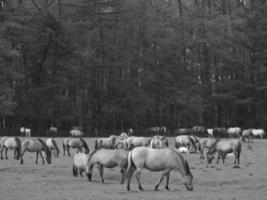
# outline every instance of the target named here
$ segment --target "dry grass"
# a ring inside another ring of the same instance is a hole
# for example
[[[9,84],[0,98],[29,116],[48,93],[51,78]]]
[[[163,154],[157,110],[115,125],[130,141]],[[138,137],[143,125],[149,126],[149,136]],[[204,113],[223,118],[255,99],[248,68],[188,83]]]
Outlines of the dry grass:
[[[10,200],[17,199],[37,200],[46,199],[55,199],[60,200],[67,199],[71,200],[88,199],[111,199],[122,200],[129,199],[133,200],[156,199],[165,200],[169,199],[208,200],[236,199],[249,200],[255,200],[266,199],[267,193],[267,159],[266,152],[267,141],[263,141],[257,140],[253,146],[252,151],[247,151],[247,146],[243,144],[243,149],[241,155],[241,163],[240,168],[233,168],[233,157],[228,158],[225,165],[219,164],[214,164],[208,167],[205,161],[199,161],[199,154],[184,155],[190,164],[191,170],[194,176],[194,192],[187,192],[180,179],[180,175],[176,172],[171,172],[170,191],[164,190],[164,182],[156,193],[154,190],[154,186],[161,174],[147,171],[143,171],[141,178],[145,192],[138,191],[135,178],[132,179],[132,191],[128,192],[125,185],[119,185],[120,174],[118,169],[104,169],[105,184],[101,184],[97,170],[94,170],[92,183],[85,178],[77,178],[72,176],[72,157],[62,156],[62,151],[59,158],[53,158],[52,165],[35,165],[35,154],[31,153],[26,153],[24,159],[24,165],[20,165],[18,161],[11,159],[13,152],[9,152],[10,160],[0,160],[0,199]],[[90,148],[92,150],[94,139],[87,139]],[[61,149],[63,138],[56,138]]]

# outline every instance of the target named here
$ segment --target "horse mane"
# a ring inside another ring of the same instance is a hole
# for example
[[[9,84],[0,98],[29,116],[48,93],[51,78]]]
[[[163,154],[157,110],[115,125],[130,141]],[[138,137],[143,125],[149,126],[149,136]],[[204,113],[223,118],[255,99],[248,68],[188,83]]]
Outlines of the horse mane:
[[[56,142],[53,138],[52,140],[51,140],[58,153],[60,152]]]
[[[188,136],[188,138],[195,149],[196,151],[197,149],[195,142],[191,137],[192,136]]]
[[[187,176],[191,174],[190,168],[188,163],[184,158],[182,155],[172,148],[168,148],[177,154],[182,160],[184,164],[185,170],[185,175]]]
[[[39,138],[36,139],[44,146],[44,147],[47,153],[49,151],[50,153],[49,149],[43,140]]]
[[[220,140],[221,139],[217,139],[216,137],[216,142],[209,148],[207,154],[210,153],[210,150],[213,149]]]
[[[85,148],[88,150],[89,150],[89,148],[86,142],[83,138],[80,138],[80,139],[83,143]]]

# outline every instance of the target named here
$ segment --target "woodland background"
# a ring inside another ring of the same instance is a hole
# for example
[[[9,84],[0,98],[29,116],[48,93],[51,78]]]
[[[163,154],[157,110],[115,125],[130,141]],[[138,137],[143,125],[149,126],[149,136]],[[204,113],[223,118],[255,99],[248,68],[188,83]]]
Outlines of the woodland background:
[[[21,125],[34,129],[32,135],[41,135],[52,125],[57,126],[62,131],[66,131],[75,126],[83,126],[87,136],[99,136],[126,129],[133,128],[137,134],[152,126],[167,126],[171,135],[174,129],[196,125],[202,125],[207,127],[238,126],[245,128],[267,128],[267,0],[262,0],[0,0],[0,134],[14,134]]]

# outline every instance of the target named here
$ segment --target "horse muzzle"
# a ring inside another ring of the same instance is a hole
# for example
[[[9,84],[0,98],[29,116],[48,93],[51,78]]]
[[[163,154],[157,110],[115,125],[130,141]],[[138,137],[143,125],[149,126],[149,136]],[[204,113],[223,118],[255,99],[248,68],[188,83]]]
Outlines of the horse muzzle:
[[[184,184],[187,190],[189,191],[193,191],[193,185],[185,184]]]

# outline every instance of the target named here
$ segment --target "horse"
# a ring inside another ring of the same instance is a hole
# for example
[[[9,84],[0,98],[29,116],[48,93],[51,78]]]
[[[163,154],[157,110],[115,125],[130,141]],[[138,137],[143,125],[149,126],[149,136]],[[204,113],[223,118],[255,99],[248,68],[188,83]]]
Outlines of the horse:
[[[163,148],[163,143],[160,139],[156,138],[153,138],[150,142],[150,148],[157,148],[158,149]]]
[[[15,159],[19,160],[21,151],[21,140],[17,137],[4,137],[2,138],[1,139],[0,143],[1,151],[0,149],[1,153],[1,159],[3,159],[3,155],[2,155],[4,148],[5,150],[5,159],[8,159],[7,155],[8,149],[14,149],[14,159]]]
[[[217,143],[218,140],[214,138],[202,138],[198,144],[198,149],[201,155],[200,154],[200,159],[204,159],[204,157],[203,153],[205,148],[207,148],[208,149],[216,143]]]
[[[48,130],[48,136],[55,137],[57,135],[58,131],[57,127],[55,127],[51,126]]]
[[[161,130],[161,128],[159,127],[151,127],[147,129],[146,132],[151,135],[155,134],[159,134]]]
[[[49,138],[46,140],[46,144],[49,149],[51,152],[51,153],[54,152],[54,157],[59,157],[59,151],[60,153],[58,146],[56,142],[53,138]]]
[[[31,137],[31,129],[30,128],[22,127],[20,129],[21,136]]]
[[[127,150],[130,150],[136,147],[145,146],[149,146],[151,139],[152,138],[138,137],[133,136],[128,138],[127,139],[127,148],[128,146]]]
[[[104,138],[96,139],[95,142],[95,149],[101,148],[114,149],[117,141],[117,136],[113,135],[109,136],[108,138]]]
[[[217,127],[213,129],[213,137],[216,138],[222,138],[227,136],[227,129],[223,127]]]
[[[89,170],[88,171],[88,180],[91,181],[92,179],[92,173],[94,165],[98,168],[100,175],[102,184],[103,182],[104,184],[103,171],[103,167],[108,168],[113,168],[117,166],[119,166],[121,174],[122,175],[120,183],[122,184],[123,182],[127,166],[128,160],[128,152],[124,150],[120,149],[107,149],[101,148],[103,149],[98,149],[93,151],[90,155],[88,161]]]
[[[192,129],[188,128],[182,128],[175,130],[175,134],[178,135],[190,135],[192,133]]]
[[[46,145],[44,141],[42,139],[38,138],[36,139],[28,139],[24,140],[21,144],[21,147],[20,164],[23,164],[23,156],[26,151],[31,152],[36,152],[36,159],[35,163],[38,164],[38,157],[39,153],[42,159],[42,163],[44,164],[45,162],[42,153],[42,151],[44,151],[46,155],[46,160],[48,164],[51,164],[51,153],[49,149]]]
[[[242,131],[242,141],[245,142],[246,142],[246,137],[247,139],[247,143],[252,143],[253,134],[252,130],[253,132],[253,129],[246,129]]]
[[[116,149],[122,149],[127,150],[128,148],[127,138],[123,139],[117,139],[115,146],[114,144],[115,148]]]
[[[216,164],[217,163],[218,165],[220,157],[222,158],[223,164],[225,163],[225,159],[227,154],[229,153],[233,153],[235,156],[234,164],[236,164],[236,160],[239,166],[240,161],[241,147],[241,143],[239,139],[229,139],[227,140],[219,140],[210,147],[206,155],[208,164],[211,164],[213,157],[214,159],[214,155],[217,151],[218,155]]]
[[[207,129],[208,135],[208,137],[213,137],[213,129]]]
[[[230,138],[237,138],[241,136],[241,128],[237,127],[231,127],[227,129],[227,133]]]
[[[72,129],[71,131],[70,129],[70,137],[83,137],[84,135],[83,131],[81,130],[76,129]]]
[[[83,176],[83,172],[85,171],[88,176],[88,162],[90,154],[88,153],[89,154],[82,153],[78,153],[73,156],[73,168],[72,173],[73,171],[73,176],[78,176],[78,172],[82,178]]]
[[[208,135],[207,129],[205,127],[199,126],[198,125],[193,127],[192,128],[192,134],[194,135],[203,136]]]
[[[155,135],[154,138],[156,139],[160,139],[162,142],[164,148],[169,147],[169,143],[167,137],[158,135]]]
[[[177,152],[173,149],[169,148],[159,149],[154,149],[147,147],[137,147],[130,152],[128,156],[128,166],[126,174],[127,182],[127,190],[130,191],[130,184],[133,173],[136,171],[136,177],[138,184],[139,191],[144,189],[141,185],[140,178],[141,173],[144,168],[149,170],[158,172],[159,171],[163,171],[163,172],[159,181],[155,187],[156,191],[166,175],[166,182],[165,189],[169,190],[168,186],[169,182],[170,172],[173,170],[178,170],[182,176],[184,184],[187,190],[192,191],[193,187],[192,183],[193,177],[188,164],[186,160],[182,156],[182,155]]]
[[[68,149],[73,148],[77,148],[77,153],[81,152],[83,147],[85,150],[86,155],[88,152],[89,154],[89,148],[85,140],[81,138],[68,138],[64,139],[63,143],[62,147],[63,145],[63,156],[65,156],[65,151],[67,151],[69,157],[70,155],[70,150]]]
[[[189,137],[188,135],[180,135],[176,137],[175,140],[175,148],[179,149],[182,145],[182,147],[188,147],[186,148],[191,149],[191,151],[196,151],[197,149],[195,142],[192,138],[193,137]]]
[[[260,137],[262,140],[265,134],[265,131],[262,129],[253,129],[252,132],[253,136],[256,137]]]
[[[167,132],[167,128],[165,127],[160,127],[160,133],[165,135]]]

